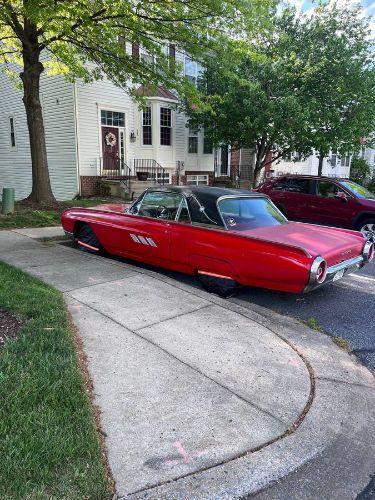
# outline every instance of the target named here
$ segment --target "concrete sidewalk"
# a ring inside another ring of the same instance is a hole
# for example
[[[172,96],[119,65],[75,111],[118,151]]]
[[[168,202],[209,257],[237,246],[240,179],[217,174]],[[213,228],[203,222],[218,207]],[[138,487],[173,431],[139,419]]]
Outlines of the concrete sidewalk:
[[[283,478],[287,481],[304,468],[322,464],[328,452],[337,480],[330,479],[331,491],[325,489],[323,498],[353,498],[366,487],[375,469],[375,387],[373,375],[338,347],[327,337],[283,316],[241,307],[159,273],[130,263],[86,254],[62,244],[44,245],[33,238],[58,235],[59,229],[0,231],[0,259],[18,267],[63,291],[69,308],[82,338],[94,387],[95,404],[101,408],[101,425],[106,437],[107,453],[119,497],[181,499],[236,498],[258,493],[264,498],[316,498],[317,484],[311,484],[311,496],[301,477],[296,479],[307,496],[294,496],[288,483],[274,483]],[[341,444],[340,453],[331,452]]]

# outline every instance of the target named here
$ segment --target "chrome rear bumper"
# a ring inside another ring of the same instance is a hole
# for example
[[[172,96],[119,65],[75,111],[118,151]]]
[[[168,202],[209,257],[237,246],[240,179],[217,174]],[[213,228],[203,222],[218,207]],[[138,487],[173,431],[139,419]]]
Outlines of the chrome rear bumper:
[[[333,266],[327,268],[327,272],[325,280],[321,283],[311,283],[311,279],[310,281],[303,291],[305,293],[315,289],[319,288],[342,278],[346,275],[357,270],[364,266],[365,262],[363,255],[360,255],[356,257],[342,262]]]

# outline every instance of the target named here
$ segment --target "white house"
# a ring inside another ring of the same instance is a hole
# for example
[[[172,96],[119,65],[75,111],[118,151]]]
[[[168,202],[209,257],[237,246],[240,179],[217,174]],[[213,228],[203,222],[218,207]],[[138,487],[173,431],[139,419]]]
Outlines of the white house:
[[[318,169],[319,159],[317,155],[311,155],[306,160],[298,161],[290,161],[282,160],[272,164],[269,175],[295,174],[318,175]],[[337,154],[332,154],[323,160],[323,164],[322,175],[330,177],[341,177],[348,178],[350,173],[350,168],[351,156],[341,156]]]
[[[169,183],[176,182],[175,173],[181,174],[178,182],[192,184],[202,183],[207,184],[212,183],[215,169],[225,175],[229,173],[230,155],[227,151],[223,162],[221,152],[213,150],[205,140],[203,131],[190,130],[186,127],[187,117],[177,110],[177,99],[172,93],[160,87],[153,94],[146,87],[137,90],[146,97],[147,107],[142,109],[124,91],[105,79],[87,85],[79,81],[73,84],[66,81],[60,76],[42,76],[41,96],[45,125],[47,151],[52,188],[57,200],[69,199],[79,194],[86,196],[98,194],[101,178],[112,178],[119,180],[129,175],[134,179],[137,172],[148,171],[148,178],[152,177]],[[17,90],[4,73],[0,71],[0,187],[15,187],[17,200],[27,197],[31,190],[31,163],[27,125],[21,92]],[[186,55],[174,50],[175,58],[183,65],[186,77],[195,82],[199,73],[199,65]],[[139,49],[137,57],[151,57]],[[128,47],[134,56],[134,47]]]

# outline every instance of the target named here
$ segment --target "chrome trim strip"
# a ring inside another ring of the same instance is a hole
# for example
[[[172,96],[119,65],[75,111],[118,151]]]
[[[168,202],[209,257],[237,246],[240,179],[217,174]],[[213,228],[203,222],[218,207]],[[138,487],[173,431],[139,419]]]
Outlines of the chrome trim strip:
[[[362,255],[359,255],[359,256],[342,262],[333,266],[329,267],[327,270],[327,278],[329,274],[334,274],[339,271],[359,264],[363,263],[363,259],[364,260]]]
[[[64,230],[65,233],[68,238],[74,239],[74,235],[73,232],[71,232]]]

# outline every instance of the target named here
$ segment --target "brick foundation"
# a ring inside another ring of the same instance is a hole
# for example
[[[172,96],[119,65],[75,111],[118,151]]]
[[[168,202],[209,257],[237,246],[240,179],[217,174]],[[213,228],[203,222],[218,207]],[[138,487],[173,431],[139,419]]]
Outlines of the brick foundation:
[[[239,164],[240,166],[240,150],[231,150],[230,174],[232,181],[236,181],[238,179],[240,170]]]
[[[81,197],[101,196],[102,194],[101,182],[101,178],[97,176],[80,176],[81,192]]]
[[[179,185],[186,185],[186,176],[184,175],[180,175],[178,180],[178,176],[176,175],[172,175],[171,177],[171,181],[172,185],[176,186]]]

